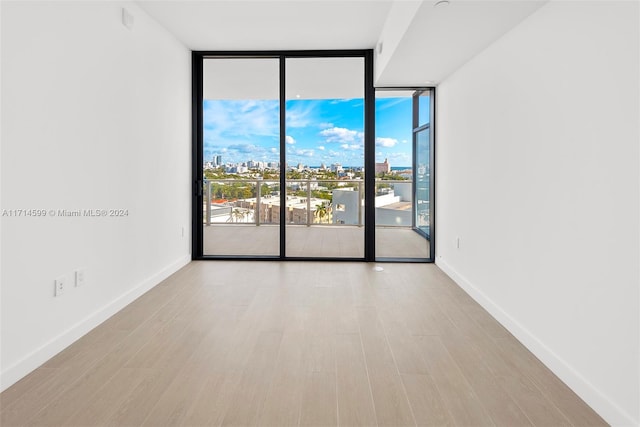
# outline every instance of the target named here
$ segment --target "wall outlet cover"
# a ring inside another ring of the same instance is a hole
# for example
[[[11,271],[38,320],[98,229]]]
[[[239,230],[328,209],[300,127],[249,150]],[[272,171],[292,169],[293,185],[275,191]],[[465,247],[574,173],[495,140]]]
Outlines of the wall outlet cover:
[[[55,279],[55,281],[54,296],[61,296],[65,291],[66,286],[67,288],[68,281],[66,276],[61,276]]]
[[[85,270],[83,269],[78,269],[74,271],[75,277],[75,286],[78,287],[83,286],[85,283]]]

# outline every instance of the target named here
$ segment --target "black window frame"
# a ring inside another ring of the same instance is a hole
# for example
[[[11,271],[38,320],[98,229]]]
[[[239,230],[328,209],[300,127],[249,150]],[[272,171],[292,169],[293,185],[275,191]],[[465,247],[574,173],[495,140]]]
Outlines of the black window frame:
[[[415,225],[415,217],[412,218],[412,229],[419,234],[427,239],[429,243],[429,258],[389,257],[377,257],[376,262],[435,263],[435,260],[435,158],[435,106],[436,88],[432,86],[381,86],[374,89],[377,91],[402,91],[413,92],[412,97],[412,150],[413,154],[412,163],[412,198],[416,196],[416,173],[417,169],[416,160],[417,133],[430,128],[429,137],[429,157],[430,167],[429,198],[430,229],[428,235],[420,230]],[[428,123],[420,125],[419,120],[419,97],[426,92],[428,92],[430,97],[429,103],[430,111]]]
[[[205,255],[203,245],[203,143],[203,70],[204,58],[279,58],[280,132],[280,189],[286,188],[286,176],[282,169],[286,163],[285,134],[285,104],[286,58],[346,58],[361,57],[364,61],[364,163],[365,171],[375,171],[375,99],[374,74],[374,49],[350,49],[346,50],[313,50],[257,51],[192,51],[192,252],[192,260],[217,260],[221,259],[240,260],[346,261],[385,262],[424,262],[433,263],[435,259],[434,224],[434,211],[430,212],[431,222],[430,259],[406,259],[402,258],[376,259],[375,252],[375,174],[365,172],[364,185],[365,214],[364,237],[364,258],[314,257],[286,257],[285,246],[286,242],[285,209],[280,209],[280,241],[279,254],[274,256],[238,255],[229,256],[213,255]],[[431,125],[433,130],[435,88],[415,88],[431,90]],[[434,209],[434,199],[435,195],[434,176],[431,177],[430,209]],[[431,166],[434,171],[434,135],[431,131]]]

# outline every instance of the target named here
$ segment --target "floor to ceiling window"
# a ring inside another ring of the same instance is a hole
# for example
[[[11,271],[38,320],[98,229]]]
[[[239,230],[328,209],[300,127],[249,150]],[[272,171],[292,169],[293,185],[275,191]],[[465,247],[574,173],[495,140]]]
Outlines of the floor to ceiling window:
[[[415,182],[415,210],[414,225],[419,234],[430,240],[432,232],[433,207],[432,198],[433,190],[432,167],[434,162],[433,157],[433,138],[432,125],[433,99],[431,90],[417,91],[413,96],[414,114],[413,136],[415,163],[414,161],[413,175]]]
[[[203,222],[202,231],[204,256],[278,256],[280,249],[279,216],[277,211],[280,204],[280,147],[279,58],[210,58],[203,61],[202,136],[203,174]]]
[[[432,101],[430,91],[402,90],[373,92],[372,51],[338,51],[334,52],[194,52],[194,149],[193,153],[194,199],[193,257],[197,259],[222,258],[318,259],[430,261],[433,253],[431,186],[432,138],[429,127]],[[422,116],[430,118],[422,124]]]
[[[286,257],[364,258],[364,109],[364,59],[360,57],[352,58],[330,57],[326,58],[286,58],[285,160],[287,213],[286,228]]]
[[[376,89],[375,190],[375,223],[376,260],[398,260],[421,261],[430,259],[433,251],[429,227],[431,217],[430,206],[430,166],[431,140],[429,132],[431,104],[431,91],[424,89]]]

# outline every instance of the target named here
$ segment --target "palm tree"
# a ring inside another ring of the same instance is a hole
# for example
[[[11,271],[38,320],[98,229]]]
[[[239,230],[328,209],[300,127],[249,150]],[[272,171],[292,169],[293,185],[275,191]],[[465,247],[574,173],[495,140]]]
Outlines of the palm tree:
[[[233,220],[233,222],[240,222],[240,220],[244,219],[245,215],[245,211],[243,209],[237,208],[233,208],[228,221],[229,222]]]
[[[315,213],[314,211],[314,215],[318,218],[320,223],[324,222],[324,218],[326,217],[328,222],[332,208],[331,210],[331,203],[322,203],[321,205],[317,206]]]

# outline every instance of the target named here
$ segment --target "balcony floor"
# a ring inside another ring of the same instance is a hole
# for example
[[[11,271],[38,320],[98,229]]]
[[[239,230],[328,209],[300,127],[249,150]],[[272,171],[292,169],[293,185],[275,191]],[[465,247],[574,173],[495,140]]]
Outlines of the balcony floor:
[[[364,258],[364,227],[318,225],[309,227],[305,226],[289,225],[286,231],[286,256],[291,257]],[[278,255],[279,247],[279,226],[270,225],[225,224],[204,226],[204,255],[236,255],[261,256],[268,255]],[[429,258],[429,242],[411,229],[399,227],[376,227],[376,256],[388,258]]]

